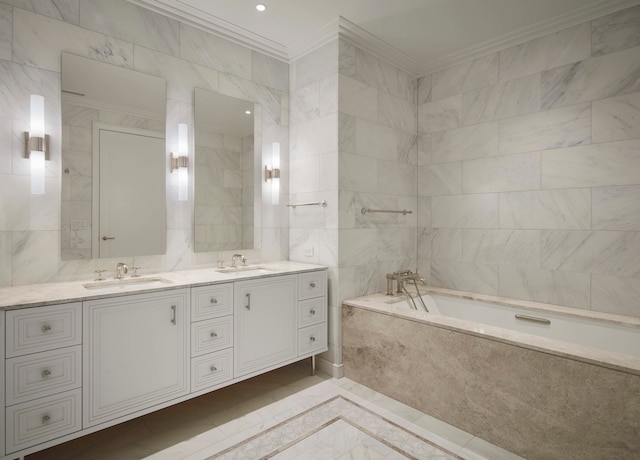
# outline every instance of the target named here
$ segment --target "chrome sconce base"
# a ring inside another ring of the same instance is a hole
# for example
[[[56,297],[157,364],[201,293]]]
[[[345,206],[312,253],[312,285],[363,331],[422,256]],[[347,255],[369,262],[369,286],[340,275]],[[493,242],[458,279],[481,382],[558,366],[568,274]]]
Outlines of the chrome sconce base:
[[[278,179],[280,178],[280,169],[278,168],[269,169],[269,167],[265,165],[265,182],[268,182],[269,180]]]
[[[24,158],[30,158],[32,151],[44,152],[45,156],[45,160],[49,160],[49,150],[50,136],[45,134],[44,138],[42,137],[31,137],[29,132],[23,132],[24,140]]]

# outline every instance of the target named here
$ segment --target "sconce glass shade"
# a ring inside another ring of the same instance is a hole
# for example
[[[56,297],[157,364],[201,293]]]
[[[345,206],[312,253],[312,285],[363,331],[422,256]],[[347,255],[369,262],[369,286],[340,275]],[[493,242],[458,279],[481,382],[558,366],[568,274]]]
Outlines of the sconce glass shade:
[[[39,95],[30,95],[30,131],[25,135],[26,151],[26,155],[30,160],[31,194],[44,194],[45,190],[45,177],[46,143],[44,112],[44,98]]]
[[[184,123],[180,123],[178,126],[178,156],[177,160],[178,178],[178,201],[188,201],[188,164],[187,160],[188,156],[188,125]]]
[[[280,145],[277,141],[272,144],[272,177],[272,205],[279,205],[280,185]]]

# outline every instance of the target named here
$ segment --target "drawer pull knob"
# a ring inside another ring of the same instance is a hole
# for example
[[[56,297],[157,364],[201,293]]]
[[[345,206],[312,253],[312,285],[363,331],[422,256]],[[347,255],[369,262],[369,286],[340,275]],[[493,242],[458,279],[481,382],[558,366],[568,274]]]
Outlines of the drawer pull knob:
[[[52,418],[48,415],[46,415],[42,417],[42,424],[45,425],[49,423],[50,423],[51,419]]]
[[[211,332],[210,335],[213,339],[214,338],[218,337],[217,333],[215,332]]]
[[[210,299],[210,303],[212,304],[216,304],[218,303],[217,299],[213,297],[213,298]]]
[[[314,309],[312,309],[309,311],[310,315],[314,315],[316,314],[316,310]]]
[[[311,288],[315,288],[316,287],[316,283],[315,282],[311,282],[310,285]]]
[[[51,374],[51,371],[48,369],[46,369],[42,371],[42,378],[44,379],[48,378]]]
[[[215,366],[211,366],[210,369],[212,373],[217,371],[217,368]]]
[[[50,324],[46,323],[42,326],[42,328],[41,329],[43,333],[46,333],[51,331],[52,330],[52,326]]]
[[[310,336],[309,340],[311,341],[309,342],[315,342],[316,340],[317,339],[313,336]]]

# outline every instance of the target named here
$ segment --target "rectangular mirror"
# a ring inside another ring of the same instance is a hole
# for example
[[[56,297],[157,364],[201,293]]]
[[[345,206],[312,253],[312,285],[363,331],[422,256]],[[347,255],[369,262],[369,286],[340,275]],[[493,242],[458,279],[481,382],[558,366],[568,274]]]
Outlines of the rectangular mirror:
[[[165,136],[166,84],[164,79],[62,52],[61,78],[62,96],[62,169],[61,256],[62,260],[135,256],[164,254],[166,249],[166,183],[167,161]]]
[[[194,190],[195,212],[195,240],[194,251],[199,252],[250,249],[257,248],[259,239],[255,235],[260,223],[260,201],[255,199],[256,193],[260,193],[259,129],[260,125],[260,113],[259,106],[251,102],[202,89],[195,88],[195,166]]]

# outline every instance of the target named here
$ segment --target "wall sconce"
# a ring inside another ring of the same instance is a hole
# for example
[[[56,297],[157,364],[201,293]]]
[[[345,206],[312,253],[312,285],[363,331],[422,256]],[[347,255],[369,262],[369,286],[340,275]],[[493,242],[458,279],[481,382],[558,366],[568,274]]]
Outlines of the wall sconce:
[[[171,163],[171,171],[177,170],[178,174],[178,201],[188,201],[188,125],[184,123],[180,123],[178,126],[178,154],[172,154]]]
[[[279,205],[280,165],[280,145],[277,141],[272,144],[272,166],[270,170],[268,165],[265,165],[265,182],[271,181],[272,203],[274,205]]]
[[[30,95],[30,132],[24,132],[25,158],[30,158],[31,190],[31,194],[44,194],[45,188],[45,160],[49,160],[49,135],[45,135],[44,104],[44,100],[43,96],[37,95]]]

